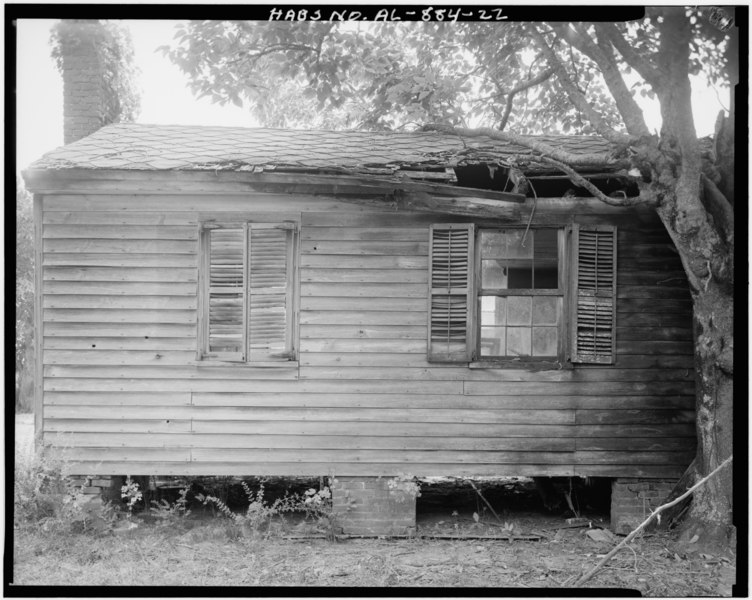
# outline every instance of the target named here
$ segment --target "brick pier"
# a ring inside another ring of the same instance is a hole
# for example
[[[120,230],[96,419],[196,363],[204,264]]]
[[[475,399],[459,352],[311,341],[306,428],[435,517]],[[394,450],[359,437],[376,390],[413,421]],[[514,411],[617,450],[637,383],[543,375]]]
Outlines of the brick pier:
[[[652,511],[659,506],[672,490],[678,480],[670,479],[617,478],[612,481],[611,508],[611,528],[615,533],[628,534],[647,518]]]
[[[416,518],[416,497],[399,489],[391,489],[388,485],[390,478],[364,477],[345,477],[337,476],[331,487],[336,524],[344,534],[366,536],[411,536],[415,534]]]

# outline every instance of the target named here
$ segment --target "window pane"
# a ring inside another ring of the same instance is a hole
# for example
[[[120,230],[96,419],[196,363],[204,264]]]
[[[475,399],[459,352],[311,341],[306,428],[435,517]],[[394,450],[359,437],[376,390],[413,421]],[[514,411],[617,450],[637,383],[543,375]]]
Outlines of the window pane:
[[[481,326],[501,326],[506,324],[506,298],[502,297],[485,296],[481,298]]]
[[[558,323],[559,306],[561,302],[561,298],[556,296],[538,296],[533,298],[533,318],[532,323],[535,325],[554,325]]]
[[[533,259],[533,253],[532,232],[528,231],[528,235],[525,239],[525,246],[522,245],[524,234],[524,230],[508,230],[504,231],[480,231],[481,258]]]
[[[507,355],[512,356],[531,356],[531,333],[532,329],[529,327],[507,327]]]
[[[535,230],[534,257],[533,265],[534,271],[534,289],[556,289],[559,287],[558,282],[558,234],[557,230]]]
[[[526,325],[528,326],[532,324],[532,297],[508,297],[507,322],[510,325]]]
[[[524,230],[509,230],[504,233],[506,244],[505,257],[512,259],[533,259],[533,236],[529,230],[526,237]]]
[[[485,230],[480,232],[480,250],[481,258],[506,258],[506,238],[503,232]]]
[[[511,263],[509,268],[508,277],[508,289],[533,289],[533,280],[532,263],[527,261],[508,261]]]
[[[507,274],[507,270],[505,266],[506,261],[494,259],[482,260],[481,277],[481,287],[484,289],[508,289]]]
[[[532,356],[556,356],[558,351],[558,327],[532,327],[532,334],[533,345]]]
[[[506,355],[505,339],[506,335],[506,328],[502,327],[481,327],[481,346],[480,351],[482,356],[502,356]]]

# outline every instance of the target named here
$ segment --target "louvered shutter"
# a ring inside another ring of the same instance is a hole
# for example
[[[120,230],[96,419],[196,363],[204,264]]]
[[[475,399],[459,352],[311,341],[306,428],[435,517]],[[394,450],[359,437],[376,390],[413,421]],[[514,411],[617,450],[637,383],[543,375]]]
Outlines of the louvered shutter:
[[[245,250],[246,233],[244,227],[211,229],[206,232],[207,275],[208,293],[205,297],[207,302],[206,337],[206,353],[221,360],[244,360],[245,352]]]
[[[612,226],[573,226],[573,284],[572,295],[573,317],[572,321],[571,350],[572,362],[612,364],[615,360],[616,266],[616,228]]]
[[[472,224],[443,224],[430,226],[430,287],[428,360],[439,362],[468,362],[471,358],[473,345],[472,340],[473,288],[474,228]]]
[[[253,361],[262,360],[287,359],[291,358],[291,323],[292,285],[290,285],[292,272],[292,225],[273,225],[249,224],[249,280],[248,329],[249,359]]]

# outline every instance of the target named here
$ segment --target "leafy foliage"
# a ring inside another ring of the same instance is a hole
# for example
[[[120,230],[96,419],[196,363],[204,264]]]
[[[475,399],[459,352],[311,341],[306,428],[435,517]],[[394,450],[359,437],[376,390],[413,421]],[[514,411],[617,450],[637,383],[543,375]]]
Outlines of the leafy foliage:
[[[45,531],[70,531],[74,524],[83,522],[85,528],[88,517],[85,507],[86,499],[81,487],[73,483],[69,476],[69,469],[64,450],[56,452],[39,452],[26,455],[16,451],[14,477],[14,525],[19,528],[39,528]]]
[[[112,21],[62,20],[53,26],[51,33],[52,56],[59,71],[63,73],[63,57],[68,47],[88,44],[95,51],[102,68],[106,97],[106,113],[104,117],[106,123],[129,122],[135,120],[140,110],[140,95],[136,84],[139,71],[134,62],[133,48],[129,30],[121,24]]]
[[[543,72],[546,63],[532,47],[528,23],[441,22],[347,23],[298,22],[202,21],[180,24],[173,45],[160,48],[191,78],[193,92],[217,102],[248,106],[260,122],[271,127],[394,129],[415,128],[426,123],[466,126],[488,125],[500,127],[510,91]],[[559,133],[594,133],[593,127],[570,102],[557,77],[552,77],[513,96],[507,128],[520,134]],[[610,128],[624,129],[620,115],[595,63],[544,27],[545,35],[571,78]],[[712,83],[724,82],[723,35],[693,8],[694,38],[690,72],[703,71]],[[648,14],[644,21],[616,25],[638,54],[648,55],[657,51],[657,20],[663,17],[659,11]],[[633,73],[633,94],[653,94]],[[622,62],[622,70],[629,75],[630,69]]]
[[[31,194],[25,189],[21,178],[17,176],[16,185],[16,285],[15,312],[16,316],[15,339],[15,404],[17,412],[28,412],[32,409],[34,352],[33,344],[34,330],[33,322],[34,316],[34,242],[33,203]]]

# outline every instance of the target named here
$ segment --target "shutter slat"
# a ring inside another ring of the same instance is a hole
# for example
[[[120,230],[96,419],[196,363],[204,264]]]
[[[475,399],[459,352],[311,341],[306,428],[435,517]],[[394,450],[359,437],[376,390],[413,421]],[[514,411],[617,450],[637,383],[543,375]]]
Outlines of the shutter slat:
[[[440,362],[465,362],[471,359],[472,347],[471,336],[472,328],[471,317],[473,273],[472,268],[474,253],[474,226],[470,224],[432,225],[430,232],[430,270],[429,337],[428,360]]]
[[[615,309],[616,287],[616,229],[610,226],[592,227],[574,227],[574,265],[573,302],[574,306],[572,344],[572,362],[611,364],[615,361]]]

